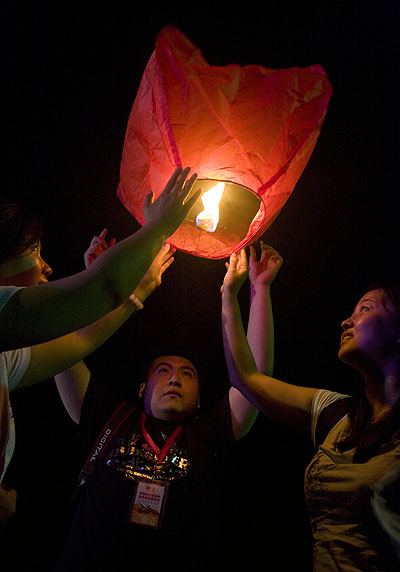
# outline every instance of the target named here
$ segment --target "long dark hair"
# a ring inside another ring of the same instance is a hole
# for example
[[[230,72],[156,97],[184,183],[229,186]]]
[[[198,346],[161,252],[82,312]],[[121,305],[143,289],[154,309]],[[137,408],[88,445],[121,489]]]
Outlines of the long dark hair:
[[[357,463],[365,462],[377,453],[381,453],[392,448],[394,443],[400,439],[400,400],[392,407],[390,411],[375,423],[371,423],[372,411],[364,390],[350,399],[349,412],[349,424],[350,428],[348,433],[343,440],[337,443],[339,450],[344,451],[356,446],[356,449],[353,461]],[[373,290],[383,290],[386,297],[393,305],[397,311],[397,320],[400,325],[400,287],[395,283],[378,283],[370,286],[364,290],[362,296]]]
[[[0,197],[0,264],[11,258],[18,256],[37,245],[41,239],[43,234],[43,223],[35,213],[18,204],[6,201]]]
[[[349,417],[349,431],[342,441],[337,443],[339,450],[345,451],[355,447],[355,453],[353,459],[353,463],[362,463],[367,461],[376,454],[390,450],[400,438],[400,400],[392,407],[390,411],[375,423],[371,423],[371,416],[372,412],[364,391],[360,395],[354,396],[350,399],[349,409],[348,413]]]

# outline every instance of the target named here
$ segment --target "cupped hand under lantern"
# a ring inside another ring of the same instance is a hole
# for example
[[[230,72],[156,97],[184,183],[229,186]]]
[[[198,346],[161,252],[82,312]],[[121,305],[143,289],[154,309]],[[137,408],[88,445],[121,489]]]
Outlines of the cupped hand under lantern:
[[[262,241],[260,241],[260,246],[261,250],[260,257],[258,260],[256,250],[254,246],[250,246],[249,267],[249,277],[252,287],[270,285],[275,278],[282,264],[283,259],[280,255],[272,246],[268,245]]]
[[[239,252],[231,254],[229,261],[225,263],[227,271],[224,278],[223,284],[221,288],[221,293],[229,293],[236,296],[247,277],[248,273],[248,263],[245,250],[243,247]]]

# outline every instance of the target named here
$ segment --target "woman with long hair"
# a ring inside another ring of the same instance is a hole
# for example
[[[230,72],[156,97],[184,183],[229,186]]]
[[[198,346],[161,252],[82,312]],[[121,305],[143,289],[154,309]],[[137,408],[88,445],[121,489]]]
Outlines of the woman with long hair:
[[[227,361],[232,363],[231,382],[261,411],[275,421],[305,432],[312,436],[316,449],[315,455],[305,471],[305,493],[310,519],[314,545],[314,571],[319,572],[343,571],[350,572],[368,571],[383,572],[400,569],[400,305],[400,291],[396,286],[375,285],[368,288],[357,303],[351,316],[342,322],[342,332],[338,355],[341,361],[358,371],[364,380],[364,389],[359,396],[352,397],[328,390],[292,385],[258,372],[244,334],[237,294],[247,275],[247,257],[244,250],[231,256],[222,291],[222,318]]]

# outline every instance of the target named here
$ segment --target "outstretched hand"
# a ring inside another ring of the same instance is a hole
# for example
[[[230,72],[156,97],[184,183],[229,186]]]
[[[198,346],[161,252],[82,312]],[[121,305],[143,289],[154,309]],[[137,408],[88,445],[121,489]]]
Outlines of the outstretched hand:
[[[168,236],[173,234],[183,221],[192,207],[200,196],[201,192],[199,189],[189,200],[186,200],[197,177],[196,173],[192,175],[188,181],[186,181],[190,168],[183,169],[178,167],[168,182],[161,194],[155,199],[154,191],[150,190],[145,199],[143,210],[144,217],[146,224],[153,222],[163,222],[166,226],[168,230]]]
[[[174,260],[173,256],[176,251],[177,250],[166,242],[154,259],[149,269],[135,290],[135,295],[142,302],[158,287],[161,285],[162,274],[170,267]]]
[[[248,274],[248,264],[245,249],[243,248],[237,253],[232,253],[228,262],[224,263],[227,270],[224,279],[221,289],[221,293],[228,293],[236,295],[245,281]]]
[[[261,251],[259,260],[257,257],[255,246],[250,246],[249,271],[249,276],[252,286],[261,285],[270,285],[276,276],[282,264],[283,259],[275,249],[261,241],[260,242]]]
[[[107,233],[107,229],[105,229],[97,236],[93,237],[89,247],[84,254],[85,267],[88,268],[98,256],[99,256],[107,249],[115,244],[116,240],[117,239],[113,238],[107,242],[106,237]]]

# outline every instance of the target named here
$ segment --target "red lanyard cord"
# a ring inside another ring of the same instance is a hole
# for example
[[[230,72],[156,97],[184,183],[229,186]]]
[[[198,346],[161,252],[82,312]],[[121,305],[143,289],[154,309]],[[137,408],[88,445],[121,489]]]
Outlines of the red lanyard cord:
[[[156,456],[158,463],[161,463],[172,445],[172,444],[181,431],[183,425],[178,425],[165,444],[161,450],[158,447],[154,442],[150,435],[145,427],[146,413],[141,413],[141,426],[143,435]]]

